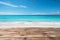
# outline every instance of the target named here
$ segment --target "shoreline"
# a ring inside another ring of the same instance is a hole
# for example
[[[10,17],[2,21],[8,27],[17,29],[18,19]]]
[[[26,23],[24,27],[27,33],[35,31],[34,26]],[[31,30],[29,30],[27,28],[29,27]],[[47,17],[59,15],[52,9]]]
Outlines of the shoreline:
[[[0,22],[0,28],[29,28],[33,27],[46,28],[60,28],[60,22],[30,22],[26,21],[28,22]]]

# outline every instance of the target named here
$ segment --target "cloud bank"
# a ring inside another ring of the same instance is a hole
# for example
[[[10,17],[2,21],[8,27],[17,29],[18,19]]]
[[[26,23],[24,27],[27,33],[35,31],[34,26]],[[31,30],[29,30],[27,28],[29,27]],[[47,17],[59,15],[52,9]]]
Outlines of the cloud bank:
[[[19,12],[0,12],[0,15],[60,15],[60,12],[56,13],[56,12],[44,13],[39,12],[31,13]]]
[[[21,12],[0,12],[0,15],[29,15],[27,13]]]
[[[18,13],[12,12],[0,12],[0,15],[20,15]]]

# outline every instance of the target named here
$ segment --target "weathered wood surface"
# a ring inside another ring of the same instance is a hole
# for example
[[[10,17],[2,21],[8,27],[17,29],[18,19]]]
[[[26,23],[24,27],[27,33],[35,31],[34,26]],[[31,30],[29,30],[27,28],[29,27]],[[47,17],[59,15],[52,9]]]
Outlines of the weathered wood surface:
[[[60,28],[0,28],[0,40],[59,40],[60,38]]]

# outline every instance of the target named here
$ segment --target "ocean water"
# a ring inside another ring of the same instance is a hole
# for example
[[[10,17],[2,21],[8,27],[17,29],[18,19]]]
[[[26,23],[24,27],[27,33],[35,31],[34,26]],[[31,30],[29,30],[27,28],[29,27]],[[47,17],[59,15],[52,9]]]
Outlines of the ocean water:
[[[0,22],[3,22],[10,21],[8,22],[13,21],[30,21],[30,22],[34,21],[38,22],[36,21],[41,22],[60,22],[60,16],[58,15],[0,15]]]

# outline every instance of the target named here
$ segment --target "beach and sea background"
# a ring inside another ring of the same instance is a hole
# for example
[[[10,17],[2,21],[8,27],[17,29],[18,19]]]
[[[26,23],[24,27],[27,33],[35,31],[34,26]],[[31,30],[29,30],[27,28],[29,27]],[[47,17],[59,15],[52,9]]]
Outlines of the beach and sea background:
[[[60,0],[0,0],[0,40],[60,40]]]
[[[3,27],[6,28],[7,27],[8,28],[15,27],[13,28],[17,27],[21,28],[28,27],[46,27],[44,28],[49,27],[57,28],[55,27],[59,28],[60,24],[60,16],[58,15],[0,15],[0,27],[3,28]]]

